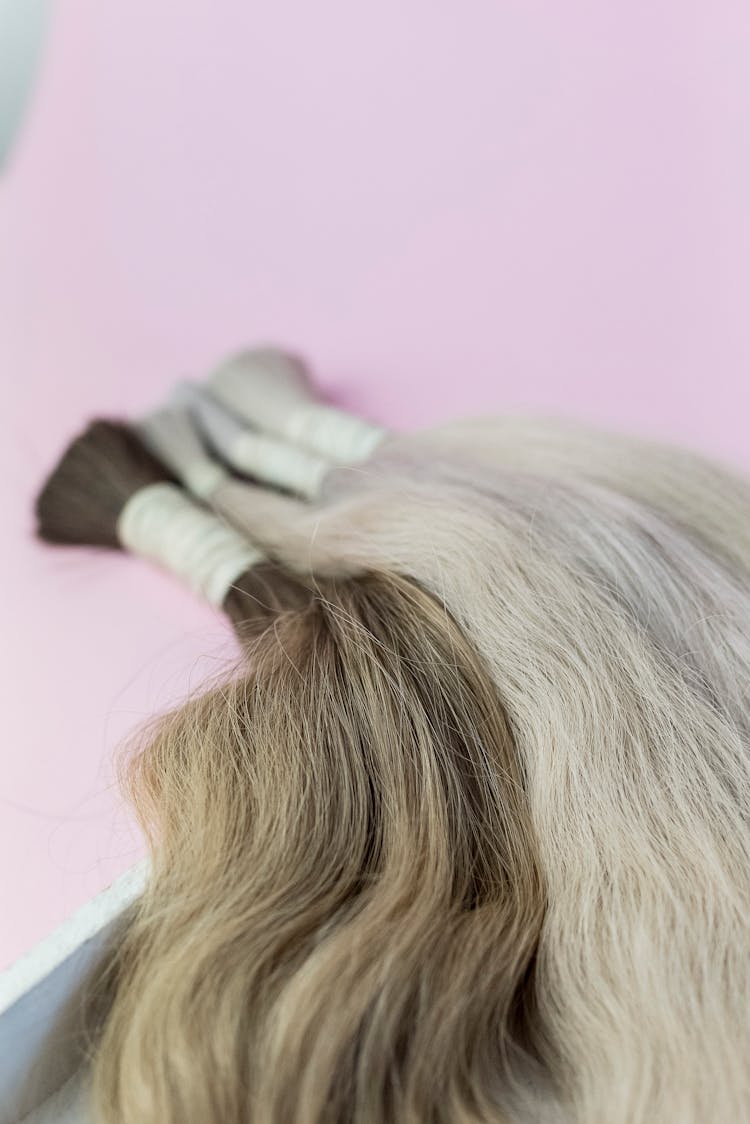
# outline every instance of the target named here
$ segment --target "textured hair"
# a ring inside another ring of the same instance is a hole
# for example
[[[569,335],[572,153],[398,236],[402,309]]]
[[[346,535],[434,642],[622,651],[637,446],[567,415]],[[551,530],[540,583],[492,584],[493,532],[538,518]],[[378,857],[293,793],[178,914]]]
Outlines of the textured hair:
[[[237,673],[158,722],[129,766],[128,788],[153,847],[153,875],[110,968],[113,999],[94,1058],[94,1103],[107,1124],[507,1124],[695,1124],[750,1120],[750,728],[750,490],[733,474],[686,452],[560,425],[504,421],[460,425],[385,444],[365,467],[337,470],[315,506],[245,487],[237,515],[270,556],[231,596],[244,656]]]

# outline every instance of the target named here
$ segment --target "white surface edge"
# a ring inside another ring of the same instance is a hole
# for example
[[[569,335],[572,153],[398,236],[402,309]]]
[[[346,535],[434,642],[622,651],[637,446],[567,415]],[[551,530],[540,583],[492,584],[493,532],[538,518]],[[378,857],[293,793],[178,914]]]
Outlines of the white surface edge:
[[[83,905],[56,929],[0,974],[0,1018],[21,998],[39,984],[64,962],[85,942],[93,937],[113,920],[136,899],[145,886],[149,863],[144,859],[115,880],[110,886]]]

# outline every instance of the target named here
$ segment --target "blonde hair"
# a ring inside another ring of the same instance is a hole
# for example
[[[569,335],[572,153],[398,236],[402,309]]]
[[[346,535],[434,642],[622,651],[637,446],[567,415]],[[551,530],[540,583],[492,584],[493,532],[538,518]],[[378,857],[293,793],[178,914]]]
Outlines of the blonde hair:
[[[247,655],[240,672],[161,721],[130,768],[130,792],[153,846],[154,874],[111,969],[114,996],[94,1062],[94,1090],[100,1118],[113,1124],[344,1124],[565,1121],[577,1124],[680,1124],[750,1120],[750,770],[747,696],[750,677],[750,496],[742,480],[687,453],[547,425],[534,446],[527,423],[483,423],[388,443],[365,469],[338,472],[324,501],[313,507],[258,491],[257,502],[232,512],[274,558],[238,588],[230,608]]]

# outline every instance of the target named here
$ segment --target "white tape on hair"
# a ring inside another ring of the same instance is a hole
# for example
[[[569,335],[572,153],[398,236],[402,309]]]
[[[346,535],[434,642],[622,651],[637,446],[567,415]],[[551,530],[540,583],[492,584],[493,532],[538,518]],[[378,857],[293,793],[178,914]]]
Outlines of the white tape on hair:
[[[306,403],[293,409],[283,421],[283,435],[291,441],[303,446],[340,463],[355,463],[367,459],[386,436],[386,431],[380,427],[364,421],[333,407],[312,403]]]
[[[332,467],[331,462],[299,448],[290,442],[264,434],[250,427],[222,404],[200,388],[185,385],[181,391],[197,423],[210,445],[238,472],[312,499],[320,494],[326,473]]]
[[[218,486],[229,477],[225,469],[208,455],[187,409],[179,404],[160,408],[142,418],[136,425],[136,429],[146,445],[174,474],[191,493],[201,499],[209,499]]]
[[[206,458],[182,465],[179,474],[180,480],[189,491],[199,499],[208,500],[220,485],[229,479],[229,474],[220,464]]]
[[[221,606],[228,591],[238,577],[262,559],[262,555],[216,516],[198,506],[178,486],[167,483],[158,483],[144,488],[135,493],[125,505],[118,520],[118,537],[125,548],[135,554],[153,561],[180,578],[214,605]]]
[[[239,470],[257,479],[297,493],[308,498],[314,498],[320,494],[325,476],[332,466],[321,458],[298,448],[290,442],[246,431],[237,436],[227,454],[227,459]]]

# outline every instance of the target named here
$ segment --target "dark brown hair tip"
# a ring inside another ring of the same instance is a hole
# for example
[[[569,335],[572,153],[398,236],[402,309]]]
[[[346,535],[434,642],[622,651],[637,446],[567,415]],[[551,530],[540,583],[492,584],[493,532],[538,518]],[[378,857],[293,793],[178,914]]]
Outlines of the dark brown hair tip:
[[[133,494],[148,485],[174,479],[170,473],[144,446],[135,432],[127,424],[96,418],[67,448],[43,485],[35,504],[38,538],[49,543],[118,547],[117,524],[122,509]]]

